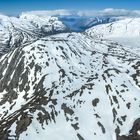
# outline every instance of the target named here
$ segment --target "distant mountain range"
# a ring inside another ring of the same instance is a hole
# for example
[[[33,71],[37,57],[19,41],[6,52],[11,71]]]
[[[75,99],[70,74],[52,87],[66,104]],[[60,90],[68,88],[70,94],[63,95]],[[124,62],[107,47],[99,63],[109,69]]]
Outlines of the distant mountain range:
[[[97,25],[102,24],[108,23],[118,20],[118,18],[108,17],[91,17],[75,16],[60,16],[59,18],[70,30],[71,31],[79,32],[84,31],[89,28]]]

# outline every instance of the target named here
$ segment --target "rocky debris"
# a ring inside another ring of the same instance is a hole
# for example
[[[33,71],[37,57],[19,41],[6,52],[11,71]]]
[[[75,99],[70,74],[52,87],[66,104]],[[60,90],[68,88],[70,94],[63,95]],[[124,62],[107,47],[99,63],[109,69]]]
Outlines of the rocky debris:
[[[135,121],[132,128],[129,132],[129,135],[125,136],[124,135],[120,136],[118,136],[117,140],[140,140],[140,119],[139,119],[135,120]]]

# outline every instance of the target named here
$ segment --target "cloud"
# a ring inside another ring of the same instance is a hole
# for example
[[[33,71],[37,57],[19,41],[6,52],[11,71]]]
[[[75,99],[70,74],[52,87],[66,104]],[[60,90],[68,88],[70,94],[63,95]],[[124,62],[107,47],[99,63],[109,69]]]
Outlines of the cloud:
[[[123,16],[136,17],[140,17],[140,10],[132,10],[120,9],[106,8],[108,9],[100,10],[85,10],[81,11],[67,10],[63,9],[57,10],[53,10],[41,11],[37,11],[23,12],[22,15],[25,14],[29,14],[41,16],[68,16],[72,15],[77,16]]]
[[[66,9],[61,9],[59,10],[54,10],[40,11],[36,11],[24,12],[21,14],[27,14],[36,15],[41,16],[39,15],[43,15],[46,16],[44,15],[49,16],[60,16],[61,15],[68,16],[76,14],[75,11],[65,10]]]
[[[85,11],[79,11],[78,14],[80,16],[123,16],[136,17],[140,17],[140,10],[133,10],[119,9],[108,8],[106,9],[97,11],[93,10]]]

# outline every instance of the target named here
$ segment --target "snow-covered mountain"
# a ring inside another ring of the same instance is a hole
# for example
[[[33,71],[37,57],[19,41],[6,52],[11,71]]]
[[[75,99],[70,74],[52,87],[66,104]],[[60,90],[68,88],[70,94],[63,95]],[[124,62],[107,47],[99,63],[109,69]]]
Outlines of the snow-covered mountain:
[[[107,17],[109,16],[105,17],[93,17],[79,16],[75,16],[71,15],[73,16],[59,16],[59,18],[71,31],[80,32],[85,30],[91,27],[102,24],[108,23],[119,20],[119,17]]]
[[[66,32],[68,31],[67,27],[60,21],[59,21],[57,17],[55,17],[47,16],[46,18],[40,17],[36,15],[24,14],[22,14],[19,18],[13,17],[9,17],[1,15],[0,16],[0,53],[2,53],[6,52],[10,49],[15,48],[21,46],[25,46],[33,42],[41,37],[57,33]]]
[[[96,25],[111,22],[119,19],[115,18],[110,18],[106,17],[102,18],[90,17],[84,17],[71,15],[63,16],[54,16],[48,15],[45,13],[41,13],[41,14],[34,12],[23,12],[18,18],[16,17],[10,17],[2,15],[0,15],[0,43],[1,45],[0,50],[0,54],[3,54],[8,51],[19,46],[25,46],[37,40],[41,37],[54,34],[59,33],[74,31],[83,31],[88,28]]]
[[[102,37],[96,32],[101,25],[99,25],[82,33],[71,33],[63,22],[57,17],[50,17],[27,14],[22,14],[20,18],[16,18],[1,16],[0,27],[1,40],[0,41],[1,47],[8,48],[6,42],[9,38],[8,34],[10,33],[12,40],[20,39],[20,43],[14,43],[9,47],[13,48],[0,57],[0,140],[47,140],[67,140],[139,140],[140,136],[140,93],[140,52],[136,53],[128,47],[122,45],[113,40],[105,38],[103,34]],[[118,20],[112,23],[114,24],[118,24]],[[23,34],[20,36],[19,34],[15,35],[15,33],[19,33]],[[131,32],[130,28],[126,29]],[[10,26],[14,23],[14,27]],[[102,27],[109,25],[107,24],[102,26]],[[105,33],[103,29],[102,33],[107,34]]]
[[[96,26],[88,30],[88,32],[91,32],[91,35],[99,35],[101,37],[108,38],[115,37],[113,38],[121,37],[125,37],[123,38],[130,37],[136,37],[140,36],[140,18],[124,18],[124,19],[116,21],[116,22]]]
[[[124,18],[124,19],[116,21],[117,22],[114,22],[102,25],[99,25],[95,27],[90,28],[92,29],[87,30],[87,33],[91,36],[102,38],[104,38],[116,41],[124,45],[130,46],[130,47],[134,46],[132,47],[140,47],[140,23],[139,25],[140,21],[140,18]]]
[[[106,15],[99,14],[101,15],[92,14],[94,15],[89,15],[81,11],[77,12],[79,11],[60,10],[53,10],[51,11],[37,11],[27,12],[23,12],[21,16],[26,15],[30,18],[27,19],[32,20],[34,20],[34,16],[37,17],[45,19],[51,16],[56,17],[64,24],[68,27],[70,31],[76,32],[80,32],[85,30],[96,25],[108,23],[119,20],[125,17],[123,16],[113,15],[109,16],[107,13],[103,13]],[[31,19],[30,17],[31,15]]]

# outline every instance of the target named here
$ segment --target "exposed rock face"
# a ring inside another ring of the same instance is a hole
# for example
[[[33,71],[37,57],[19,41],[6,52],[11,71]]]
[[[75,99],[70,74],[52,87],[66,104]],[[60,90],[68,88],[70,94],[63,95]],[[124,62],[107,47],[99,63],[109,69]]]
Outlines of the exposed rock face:
[[[140,112],[140,54],[133,53],[133,51],[115,42],[104,39],[95,38],[85,33],[60,33],[60,34],[44,37],[40,37],[34,41],[21,47],[17,47],[0,57],[0,140],[22,140],[31,139],[38,140],[46,140],[47,137],[50,140],[65,140],[66,138],[69,140],[130,140],[139,140],[139,120]]]
[[[132,129],[128,132],[131,133],[127,136],[118,136],[118,140],[140,140],[140,119],[137,119],[134,123]]]

